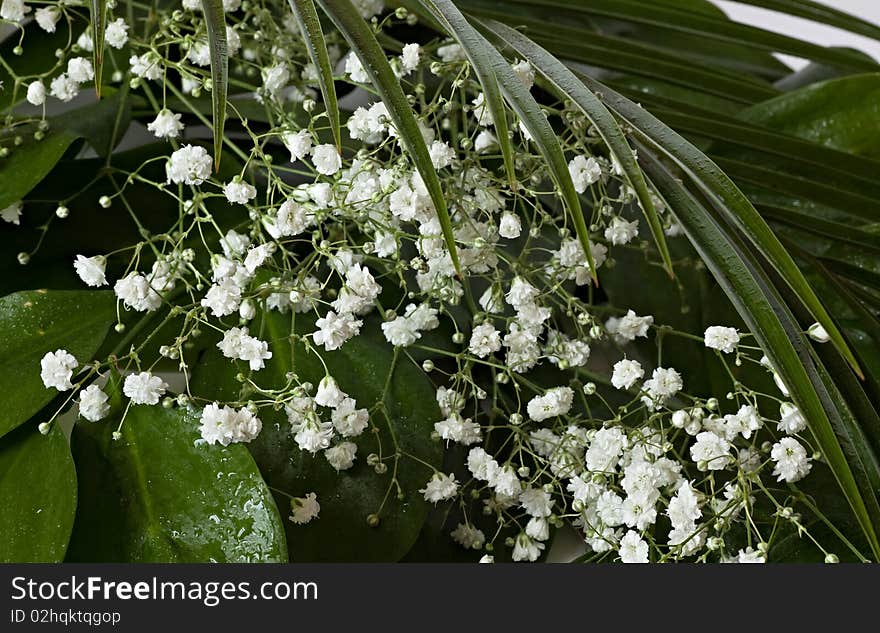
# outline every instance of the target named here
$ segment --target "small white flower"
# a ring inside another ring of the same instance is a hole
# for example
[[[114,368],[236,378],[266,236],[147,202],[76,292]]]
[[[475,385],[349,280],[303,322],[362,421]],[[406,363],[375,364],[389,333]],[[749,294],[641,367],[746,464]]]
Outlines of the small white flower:
[[[449,534],[455,542],[466,549],[481,549],[485,542],[485,536],[482,531],[466,523],[461,523]]]
[[[350,469],[354,463],[357,451],[357,445],[352,442],[342,442],[334,446],[329,448],[324,451],[325,458],[335,470],[340,471]]]
[[[164,109],[159,112],[154,120],[147,125],[147,130],[151,132],[158,138],[177,138],[184,127],[181,121],[181,114],[174,113],[167,109]]]
[[[302,159],[310,153],[312,146],[312,140],[310,132],[304,129],[297,132],[286,132],[281,135],[281,140],[291,155],[290,162],[295,162]]]
[[[315,147],[311,150],[312,160],[315,168],[320,174],[327,175],[333,175],[339,171],[342,165],[341,158],[335,146],[331,144],[322,144]]]
[[[780,406],[780,419],[776,429],[782,431],[788,434],[796,434],[804,430],[807,425],[806,420],[798,407],[791,403],[782,403]]]
[[[420,46],[416,43],[410,43],[403,46],[401,57],[400,55],[401,65],[405,75],[413,71],[418,67],[420,54]]]
[[[45,101],[46,91],[45,85],[40,80],[34,80],[28,86],[26,96],[27,101],[32,105],[37,106],[43,105]]]
[[[51,80],[50,87],[50,94],[61,101],[68,102],[74,99],[79,93],[79,87],[77,82],[70,78],[67,74],[64,73]]]
[[[80,416],[89,421],[96,422],[102,419],[109,413],[110,407],[108,403],[109,397],[96,385],[91,385],[80,392],[79,405],[79,412]]]
[[[441,169],[450,165],[455,158],[455,151],[448,143],[440,141],[435,141],[430,144],[429,153],[433,166],[437,169]]]
[[[362,321],[355,319],[351,313],[338,314],[331,310],[323,317],[316,321],[317,330],[313,335],[314,342],[318,345],[323,345],[326,351],[332,351],[339,348],[348,340],[359,333]]]
[[[12,204],[0,211],[0,216],[5,222],[17,225],[20,225],[20,220],[22,213],[23,203],[19,201]]]
[[[56,25],[62,15],[58,7],[53,6],[49,6],[38,9],[35,14],[36,21],[42,29],[49,33],[55,33],[56,29]]]
[[[352,81],[358,83],[368,83],[370,80],[369,76],[364,69],[358,56],[353,51],[348,54],[345,60],[345,73],[349,75]]]
[[[771,447],[771,459],[775,464],[773,475],[777,476],[777,481],[785,481],[791,483],[798,481],[807,475],[812,467],[805,448],[793,437],[785,437]]]
[[[524,532],[518,535],[515,541],[514,548],[511,556],[513,561],[518,562],[525,561],[534,562],[540,557],[541,553],[545,547],[545,544],[531,538]]]
[[[233,204],[246,204],[256,197],[256,188],[252,185],[242,181],[239,177],[224,185],[224,194],[227,200]]]
[[[572,405],[574,393],[572,389],[568,387],[557,387],[547,391],[543,396],[537,396],[531,399],[526,407],[530,418],[536,421],[542,421],[549,418],[564,415],[569,411]]]
[[[613,386],[617,389],[630,389],[639,380],[644,377],[644,371],[640,363],[634,360],[624,359],[615,363],[611,380]]]
[[[637,532],[629,530],[620,541],[618,552],[623,563],[649,563],[648,557],[649,549],[648,544],[641,538]]]
[[[458,490],[458,485],[454,475],[448,475],[437,471],[427,483],[424,489],[418,491],[423,493],[426,500],[435,504],[441,501],[449,499],[455,496]]]
[[[31,8],[26,5],[22,0],[3,0],[0,6],[0,18],[14,22],[19,23],[23,21],[26,14],[30,12]]]
[[[614,245],[625,245],[634,239],[638,234],[638,219],[630,222],[618,216],[614,218],[606,229],[604,233],[605,238]]]
[[[727,353],[732,353],[736,348],[740,340],[740,336],[736,329],[730,327],[718,326],[710,326],[705,330],[704,337],[704,343],[707,348],[715,349]]]
[[[74,388],[71,379],[73,374],[73,370],[77,368],[79,364],[75,357],[64,349],[59,349],[54,352],[47,353],[41,360],[41,378],[44,384],[48,388],[55,388],[59,391],[66,391]]]
[[[318,517],[320,509],[320,505],[317,500],[316,495],[313,491],[304,497],[291,499],[291,515],[289,518],[294,524],[305,524]]]
[[[327,375],[319,382],[318,388],[314,400],[317,405],[334,408],[340,404],[348,397],[346,393],[340,389],[335,379],[331,376]]]
[[[103,256],[87,257],[78,254],[73,265],[77,274],[84,283],[91,287],[99,287],[108,283],[105,276],[106,264],[106,260]]]
[[[211,176],[212,161],[205,148],[200,146],[186,145],[173,152],[166,166],[167,182],[172,183],[194,185],[200,185]]]
[[[262,421],[246,408],[237,410],[225,404],[222,408],[216,403],[212,403],[203,408],[200,418],[200,435],[209,445],[220,444],[225,447],[232,443],[252,441],[262,429]]]
[[[517,239],[521,234],[522,228],[521,221],[518,215],[510,212],[505,212],[502,216],[499,225],[499,235],[506,239]]]
[[[123,387],[123,393],[130,398],[134,404],[156,405],[164,394],[168,386],[161,378],[153,375],[149,372],[141,372],[126,376]]]
[[[105,32],[105,40],[108,45],[119,50],[124,47],[128,40],[128,31],[129,27],[122,18],[118,18],[106,25]]]
[[[571,178],[575,189],[577,193],[584,193],[589,186],[599,181],[602,176],[602,171],[601,167],[595,158],[579,155],[570,161],[568,167]]]
[[[263,88],[269,95],[276,96],[287,84],[290,77],[290,73],[285,63],[280,63],[262,70]]]
[[[67,74],[70,79],[79,83],[83,83],[94,79],[94,70],[91,61],[83,57],[77,57],[69,59],[67,67]]]
[[[826,330],[820,323],[816,322],[809,327],[807,331],[808,336],[819,343],[825,343],[829,341],[830,337]]]
[[[732,456],[730,455],[731,445],[725,438],[708,431],[703,431],[696,436],[696,442],[691,446],[690,451],[691,458],[698,466],[699,470],[723,470],[732,462]]]
[[[479,358],[483,358],[501,349],[501,340],[500,333],[492,324],[487,322],[474,327],[471,336],[469,346],[469,351]]]
[[[150,80],[157,80],[162,77],[163,71],[160,58],[153,52],[149,52],[138,56],[131,56],[129,61],[131,72],[138,77]]]

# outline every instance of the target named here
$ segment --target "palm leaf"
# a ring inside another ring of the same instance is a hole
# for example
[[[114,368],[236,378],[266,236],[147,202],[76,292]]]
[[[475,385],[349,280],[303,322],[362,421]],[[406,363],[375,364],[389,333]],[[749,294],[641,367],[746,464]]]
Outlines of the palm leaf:
[[[334,83],[333,72],[323,33],[315,6],[312,0],[289,0],[290,7],[302,33],[310,59],[318,71],[321,90],[327,115],[330,121],[331,129],[337,149],[341,152],[341,146],[340,117]]]
[[[359,57],[365,70],[388,108],[389,113],[398,133],[424,182],[434,205],[454,268],[461,278],[462,273],[456,246],[452,225],[439,179],[411,108],[386,58],[385,53],[372,31],[349,0],[319,0],[322,9],[331,19],[346,40]]]
[[[93,50],[94,77],[96,93],[100,99],[101,91],[106,21],[107,19],[106,0],[90,0],[90,6],[92,30]]]
[[[208,41],[210,53],[212,85],[211,91],[212,101],[212,114],[214,145],[214,164],[215,170],[219,169],[223,142],[227,100],[228,82],[228,54],[224,8],[221,0],[202,0],[202,5],[207,27]]]
[[[616,159],[625,177],[635,192],[669,275],[673,276],[672,263],[662,226],[643,175],[633,155],[632,150],[613,116],[594,93],[586,89],[570,70],[546,51],[507,26],[495,21],[481,23],[501,39],[510,44],[567,98],[573,101],[594,126]]]

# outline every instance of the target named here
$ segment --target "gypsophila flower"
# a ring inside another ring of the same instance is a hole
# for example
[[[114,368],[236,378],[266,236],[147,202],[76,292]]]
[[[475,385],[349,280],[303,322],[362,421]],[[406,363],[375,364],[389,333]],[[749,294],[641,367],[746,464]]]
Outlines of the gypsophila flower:
[[[159,400],[164,394],[168,386],[160,377],[152,375],[150,372],[142,372],[126,376],[123,386],[123,393],[135,404],[153,405],[158,404]]]
[[[300,130],[297,132],[285,132],[281,137],[283,143],[291,155],[290,162],[294,162],[301,160],[311,152],[312,144],[312,140],[311,135],[308,130]]]
[[[522,228],[520,219],[516,214],[509,212],[505,212],[502,216],[499,225],[499,235],[507,239],[514,239],[520,236]]]
[[[50,95],[62,101],[67,102],[73,100],[79,93],[79,89],[78,82],[72,79],[66,74],[62,73],[53,79],[50,84]]]
[[[614,217],[604,232],[605,238],[614,245],[626,245],[638,235],[638,220],[631,221],[627,221],[620,217]]]
[[[23,21],[25,17],[31,10],[22,0],[3,0],[0,6],[0,18],[14,22],[19,23]]]
[[[1,210],[0,211],[0,216],[5,222],[20,226],[20,220],[22,213],[23,204],[19,201],[12,204]]]
[[[722,326],[710,326],[705,331],[704,338],[705,346],[709,348],[718,350],[727,353],[732,353],[735,349],[740,340],[740,336],[736,329]]]
[[[545,546],[542,542],[532,539],[523,531],[516,539],[513,551],[511,555],[513,561],[518,562],[525,561],[534,562],[539,558]]]
[[[91,61],[82,57],[77,57],[69,60],[67,67],[67,76],[73,81],[80,83],[84,83],[90,81],[94,78],[94,70]]]
[[[449,475],[439,472],[434,474],[427,483],[425,488],[418,491],[424,494],[425,500],[435,504],[441,501],[452,498],[458,492],[458,485],[454,475]]]
[[[199,430],[202,438],[210,445],[219,444],[223,446],[227,446],[232,443],[252,441],[262,430],[262,421],[246,408],[236,410],[228,405],[221,407],[216,403],[206,405],[201,414]]]
[[[500,334],[491,323],[485,323],[475,327],[472,332],[468,349],[473,354],[478,357],[483,358],[501,349],[501,339]]]
[[[784,432],[791,435],[799,433],[805,429],[807,425],[806,420],[798,407],[790,403],[781,403],[779,413],[780,419],[777,426],[777,430]]]
[[[637,532],[630,530],[621,539],[618,552],[623,563],[649,563],[648,554],[649,549],[647,543],[641,538]]]
[[[618,389],[631,389],[644,375],[644,371],[641,365],[638,361],[624,359],[614,364],[611,381],[613,386]]]
[[[340,389],[335,379],[331,376],[327,375],[319,383],[317,392],[314,399],[316,404],[327,407],[334,408],[341,404],[347,398],[347,394]]]
[[[246,204],[256,197],[256,188],[248,183],[238,180],[234,180],[224,185],[224,195],[229,202],[235,204]]]
[[[823,326],[817,322],[813,324],[808,328],[807,333],[810,338],[820,343],[825,343],[830,340],[830,336]]]
[[[323,451],[327,460],[336,471],[341,471],[350,469],[353,465],[356,457],[357,449],[357,445],[352,442],[342,442]]]
[[[74,263],[74,268],[77,274],[84,283],[91,287],[99,287],[108,283],[105,276],[106,264],[106,260],[103,256],[87,257],[78,254]]]
[[[49,6],[38,9],[35,13],[35,19],[38,25],[44,30],[49,33],[55,33],[56,29],[56,25],[62,15],[58,7]]]
[[[574,393],[572,389],[568,387],[557,387],[547,391],[543,396],[536,396],[529,401],[527,408],[529,416],[532,420],[539,421],[566,414],[572,406]]]
[[[482,531],[466,523],[459,523],[455,529],[450,534],[453,540],[464,548],[478,550],[482,548],[485,542],[485,536]]]
[[[579,193],[584,193],[589,186],[599,181],[602,176],[602,171],[601,167],[594,157],[581,156],[576,157],[569,162],[568,167],[569,171],[575,190]]]
[[[318,517],[320,510],[320,505],[317,500],[316,494],[312,492],[303,497],[295,498],[291,498],[291,515],[289,518],[294,524],[305,524]]]
[[[418,67],[420,55],[420,46],[416,43],[410,43],[403,46],[401,57],[400,55],[401,65],[405,75],[413,71]]]
[[[164,109],[159,112],[154,120],[147,124],[147,130],[151,132],[158,138],[166,138],[170,139],[178,137],[184,128],[181,118],[181,114],[176,114],[167,109]]]
[[[732,459],[730,454],[731,446],[729,442],[723,437],[711,432],[705,431],[700,433],[696,437],[696,442],[691,446],[690,451],[691,457],[700,470],[722,470],[728,466]]]
[[[60,391],[66,391],[74,388],[71,379],[73,374],[73,370],[77,368],[79,364],[75,357],[64,349],[60,349],[53,352],[49,352],[45,354],[41,360],[41,378],[44,385],[48,388],[54,388]]]
[[[212,161],[205,148],[198,146],[186,145],[173,152],[166,165],[167,182],[180,184],[195,185],[201,184],[211,176]]]
[[[124,47],[128,40],[128,31],[129,27],[122,18],[118,18],[107,24],[105,28],[105,42],[113,48],[120,49]]]
[[[331,144],[322,144],[314,147],[311,151],[312,161],[317,172],[324,175],[332,175],[338,172],[342,166],[341,158],[335,146]]]
[[[80,391],[79,404],[79,413],[81,417],[91,422],[97,422],[107,416],[110,410],[109,399],[106,393],[102,391],[100,387],[96,385],[91,385]]]
[[[785,437],[771,447],[771,458],[775,465],[773,472],[778,481],[784,481],[791,483],[798,481],[807,475],[812,467],[805,448],[795,439],[791,437]]]
[[[36,80],[27,85],[26,100],[32,105],[37,106],[43,105],[45,101],[46,89],[42,81]]]

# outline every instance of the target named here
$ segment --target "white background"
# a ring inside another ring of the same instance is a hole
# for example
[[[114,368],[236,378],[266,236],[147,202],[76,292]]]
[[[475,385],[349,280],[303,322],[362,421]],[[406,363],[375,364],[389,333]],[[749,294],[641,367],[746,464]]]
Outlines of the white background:
[[[880,42],[831,27],[819,25],[804,19],[792,17],[756,7],[725,0],[712,0],[719,6],[734,20],[802,39],[825,46],[847,46],[862,50],[880,61]],[[851,14],[880,26],[880,0],[816,0],[822,3]],[[803,66],[807,62],[786,56],[781,56],[788,64],[796,68]]]

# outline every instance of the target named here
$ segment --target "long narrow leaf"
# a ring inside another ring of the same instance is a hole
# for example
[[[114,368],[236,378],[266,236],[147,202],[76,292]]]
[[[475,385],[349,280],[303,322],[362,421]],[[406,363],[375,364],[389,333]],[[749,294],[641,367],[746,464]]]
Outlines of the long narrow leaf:
[[[312,0],[289,0],[290,6],[302,34],[310,59],[318,71],[320,87],[337,150],[341,152],[341,146],[340,117],[334,83],[333,71],[316,8]]]
[[[753,26],[742,24],[682,7],[675,7],[637,0],[591,0],[587,2],[571,2],[567,0],[513,0],[513,2],[559,9],[592,15],[614,18],[700,36],[704,38],[741,44],[763,50],[790,54],[800,57],[856,70],[876,70],[877,65],[849,51],[829,48]]]
[[[496,21],[479,22],[524,57],[564,95],[575,103],[594,126],[611,151],[625,177],[636,194],[669,275],[673,276],[672,263],[662,226],[643,175],[633,155],[632,150],[613,116],[605,107],[596,95],[585,87],[570,70],[541,47],[516,31]]]
[[[826,384],[817,370],[800,328],[751,255],[728,236],[714,220],[710,211],[699,204],[677,179],[646,149],[640,152],[640,160],[691,242],[773,363],[810,425],[812,432],[863,530],[875,557],[880,557],[880,546],[875,529],[878,512],[877,498],[867,481],[859,485],[829,417],[829,411],[839,418],[839,413],[826,390]]]
[[[694,146],[642,108],[583,73],[575,73],[592,90],[602,92],[605,103],[632,126],[648,143],[676,162],[694,182],[722,211],[729,220],[741,230],[794,291],[816,320],[824,326],[833,342],[859,376],[864,377],[860,367],[839,330],[791,257],[746,197],[720,168]]]
[[[222,148],[225,123],[228,85],[228,52],[224,9],[221,0],[202,0],[203,13],[206,21],[210,54],[212,83],[211,93],[212,99],[212,114],[214,145],[214,166],[215,170],[219,169]]]
[[[438,176],[434,168],[427,148],[410,105],[387,60],[384,52],[370,28],[349,0],[319,0],[322,9],[331,19],[360,59],[365,70],[388,108],[389,114],[402,141],[424,182],[434,205],[454,268],[461,278],[462,273],[454,237],[452,224]]]
[[[508,127],[507,116],[503,100],[494,71],[487,62],[488,57],[486,49],[489,45],[466,23],[462,24],[457,20],[450,21],[444,13],[442,3],[440,7],[433,0],[418,0],[419,5],[426,11],[432,13],[442,26],[454,36],[465,53],[478,78],[482,88],[486,105],[492,117],[506,172],[512,189],[516,189],[516,179],[513,156],[513,149]]]
[[[544,158],[551,176],[559,190],[574,224],[577,236],[584,252],[593,281],[598,284],[596,268],[592,252],[588,229],[578,195],[574,187],[561,146],[555,133],[538,103],[518,78],[505,58],[480,34],[471,25],[450,0],[433,0],[448,22],[458,30],[473,32],[473,36],[485,42],[485,53],[506,99],[532,137]]]
[[[90,7],[92,27],[93,52],[94,74],[95,87],[97,95],[100,99],[101,94],[105,33],[107,15],[106,6],[106,0],[90,0]]]

